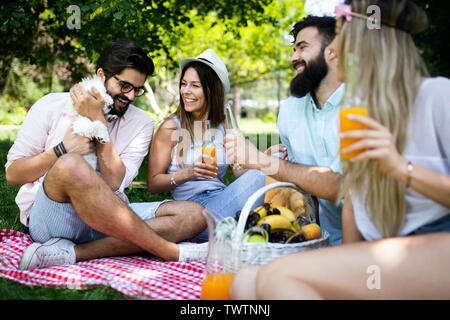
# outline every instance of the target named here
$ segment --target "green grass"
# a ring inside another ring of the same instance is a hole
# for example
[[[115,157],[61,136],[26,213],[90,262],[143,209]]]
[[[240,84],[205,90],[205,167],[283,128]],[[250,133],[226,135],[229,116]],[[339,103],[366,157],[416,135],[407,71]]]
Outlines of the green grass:
[[[0,277],[0,300],[15,300],[19,299],[36,300],[103,300],[124,299],[128,298],[113,290],[107,287],[95,287],[85,290],[75,290],[56,288],[51,287],[47,288],[22,285]],[[5,176],[5,170],[0,170],[0,229],[11,229],[26,233],[28,233],[28,229],[19,222],[19,211],[14,200],[19,188],[10,186],[6,181]],[[263,150],[266,145],[267,140],[269,145],[278,143],[278,134],[274,132],[272,127],[269,131],[263,124],[258,121],[245,121],[241,123],[242,129],[247,137]],[[165,193],[156,195],[152,195],[144,188],[134,188],[125,190],[130,202],[144,202],[159,201],[171,197],[170,193]],[[4,168],[7,154],[16,136],[15,131],[8,131],[0,130],[0,166]],[[147,173],[148,155],[144,160],[137,177],[134,181],[145,181]],[[234,179],[230,169],[225,177],[225,184],[230,184]],[[262,134],[257,134],[256,127],[265,128]]]

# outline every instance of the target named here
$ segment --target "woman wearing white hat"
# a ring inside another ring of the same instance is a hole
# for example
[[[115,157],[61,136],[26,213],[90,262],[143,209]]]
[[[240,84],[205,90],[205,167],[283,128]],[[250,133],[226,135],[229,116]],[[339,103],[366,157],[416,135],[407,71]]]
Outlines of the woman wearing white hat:
[[[235,215],[237,211],[241,210],[249,196],[265,184],[265,176],[258,170],[232,171],[237,179],[227,187],[223,180],[228,168],[226,161],[223,139],[225,135],[224,122],[225,117],[224,110],[225,93],[230,90],[227,67],[213,50],[209,49],[194,58],[188,58],[180,61],[181,76],[179,84],[180,96],[180,104],[177,110],[164,121],[156,133],[151,148],[148,167],[147,186],[151,193],[171,192],[174,200],[188,200],[198,202],[208,209],[219,218]],[[202,123],[208,119],[215,136],[214,144],[216,148],[217,167],[202,162],[201,148],[202,136],[206,133],[202,129]],[[207,228],[194,239],[200,242],[208,240]],[[264,203],[262,197],[257,205]]]

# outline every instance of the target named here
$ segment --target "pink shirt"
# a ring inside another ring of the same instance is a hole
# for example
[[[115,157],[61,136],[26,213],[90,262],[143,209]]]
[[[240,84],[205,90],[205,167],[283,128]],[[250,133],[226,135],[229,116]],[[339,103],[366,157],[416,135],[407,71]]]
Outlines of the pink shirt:
[[[61,141],[55,141],[55,131],[66,103],[70,98],[69,93],[51,93],[38,100],[29,111],[19,131],[16,139],[7,156],[6,170],[15,160],[25,157],[34,156],[52,148]],[[125,188],[129,186],[137,175],[139,168],[148,152],[153,133],[154,125],[150,116],[131,104],[125,115],[116,121],[110,129],[111,140],[118,154],[126,167],[126,172],[121,185],[116,193],[124,202],[129,202],[124,192]],[[28,225],[28,218],[38,189],[44,177],[31,183],[27,183],[21,187],[15,199],[20,211],[20,220],[24,225]]]

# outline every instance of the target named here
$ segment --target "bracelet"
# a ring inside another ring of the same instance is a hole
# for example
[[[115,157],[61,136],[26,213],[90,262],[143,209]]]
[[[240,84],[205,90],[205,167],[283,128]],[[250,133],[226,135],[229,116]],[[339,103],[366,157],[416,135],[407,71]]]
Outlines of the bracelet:
[[[413,166],[411,161],[408,161],[407,170],[407,177],[406,188],[409,188],[411,183],[411,178],[413,170]]]
[[[175,186],[179,186],[178,185],[175,180],[173,176],[170,178],[170,184]]]
[[[66,154],[67,152],[64,145],[62,141],[61,141],[59,145],[58,145],[60,148],[62,152],[62,154]]]
[[[62,154],[60,150],[59,151],[58,145],[54,147],[53,148],[53,149],[58,159]]]

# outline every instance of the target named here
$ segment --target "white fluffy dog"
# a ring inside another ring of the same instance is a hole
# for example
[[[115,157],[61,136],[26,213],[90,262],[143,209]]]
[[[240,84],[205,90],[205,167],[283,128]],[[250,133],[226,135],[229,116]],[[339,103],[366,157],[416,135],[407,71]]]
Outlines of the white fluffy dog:
[[[55,132],[55,137],[58,141],[62,141],[68,129],[72,127],[74,133],[91,139],[92,140],[97,139],[100,143],[105,144],[109,142],[109,135],[107,127],[100,121],[91,121],[89,118],[79,115],[74,108],[72,100],[69,100],[65,107]],[[113,103],[113,99],[106,91],[103,81],[97,76],[95,75],[82,80],[83,86],[89,93],[94,86],[102,96],[104,103],[103,112],[108,123],[110,123],[118,118],[116,115],[110,115],[109,112]],[[95,171],[97,168],[97,158],[95,150],[93,153],[84,156],[85,160],[91,165]]]

